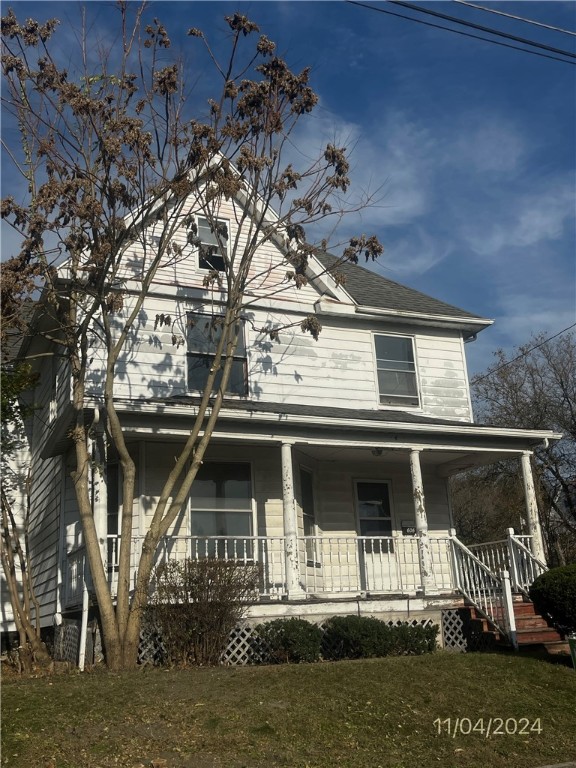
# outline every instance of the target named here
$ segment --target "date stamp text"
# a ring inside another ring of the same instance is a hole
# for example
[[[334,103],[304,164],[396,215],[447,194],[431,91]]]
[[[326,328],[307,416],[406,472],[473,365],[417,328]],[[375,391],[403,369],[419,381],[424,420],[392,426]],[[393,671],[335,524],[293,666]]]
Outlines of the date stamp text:
[[[457,735],[475,735],[487,739],[494,737],[508,735],[515,735],[526,736],[534,734],[541,734],[543,730],[540,718],[530,719],[525,717],[517,718],[510,717],[506,718],[497,717],[483,718],[455,717],[457,718],[436,718],[433,723],[438,735],[447,735],[455,739]]]

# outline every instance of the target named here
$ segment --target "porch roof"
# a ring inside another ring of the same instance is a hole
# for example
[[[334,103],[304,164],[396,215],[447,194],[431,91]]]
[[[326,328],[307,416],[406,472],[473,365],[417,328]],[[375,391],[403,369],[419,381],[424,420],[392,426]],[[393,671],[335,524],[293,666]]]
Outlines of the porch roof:
[[[413,449],[421,449],[424,464],[434,465],[445,474],[453,474],[466,468],[520,455],[523,451],[531,451],[546,441],[560,436],[550,431],[518,430],[429,417],[395,410],[365,410],[234,400],[229,399],[223,405],[214,434],[214,442],[241,440],[247,444],[290,442],[318,458],[337,447],[340,459],[364,457],[396,461]],[[193,396],[180,396],[167,399],[150,399],[137,404],[127,402],[121,418],[126,428],[136,435],[153,439],[181,439],[188,431],[200,400]],[[118,410],[123,411],[122,404],[118,402]],[[159,427],[159,415],[163,423]]]
[[[346,451],[351,458],[366,457],[398,461],[401,454],[417,448],[423,451],[422,459],[425,464],[442,465],[445,474],[453,474],[463,469],[520,455],[561,436],[550,431],[509,429],[460,421],[431,418],[421,414],[389,409],[373,410],[261,402],[227,398],[224,403],[213,436],[214,442],[230,441],[257,444],[274,444],[290,442],[321,458],[324,453],[337,447],[341,459]],[[153,398],[137,401],[128,399],[116,401],[116,407],[127,434],[131,434],[133,439],[183,440],[188,435],[201,399],[196,396],[175,396],[170,398]],[[46,448],[43,457],[64,452],[70,444],[69,429],[71,412],[60,419],[54,438]],[[94,408],[102,408],[101,402],[94,402],[86,411],[87,424],[93,420]]]

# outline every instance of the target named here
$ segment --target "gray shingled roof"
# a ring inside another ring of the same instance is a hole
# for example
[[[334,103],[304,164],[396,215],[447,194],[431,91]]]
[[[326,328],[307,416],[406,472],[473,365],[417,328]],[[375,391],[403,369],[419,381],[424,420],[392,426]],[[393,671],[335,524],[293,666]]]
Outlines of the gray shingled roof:
[[[437,316],[480,321],[485,321],[487,326],[490,321],[391,280],[363,267],[347,262],[337,266],[336,271],[344,275],[346,279],[344,288],[359,305],[378,309],[386,309]],[[325,268],[330,268],[339,262],[337,258],[328,254],[316,255],[319,260]]]
[[[251,400],[241,400],[226,398],[223,405],[225,410],[275,414],[289,416],[307,416],[319,419],[328,418],[336,418],[345,422],[351,420],[364,420],[369,421],[454,426],[462,426],[463,421],[443,419],[396,410],[374,409],[358,409],[324,406],[262,402]],[[151,397],[148,402],[184,404],[198,406],[201,400],[200,396],[192,395],[175,395],[168,398]]]

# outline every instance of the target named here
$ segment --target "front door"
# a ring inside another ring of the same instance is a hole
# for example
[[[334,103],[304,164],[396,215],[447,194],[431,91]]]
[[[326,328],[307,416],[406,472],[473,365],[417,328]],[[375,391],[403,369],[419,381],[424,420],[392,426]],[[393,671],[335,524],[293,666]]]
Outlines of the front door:
[[[362,589],[368,592],[389,592],[398,591],[400,582],[392,537],[392,515],[389,483],[380,481],[364,481],[356,481],[356,496],[359,536],[359,561]]]

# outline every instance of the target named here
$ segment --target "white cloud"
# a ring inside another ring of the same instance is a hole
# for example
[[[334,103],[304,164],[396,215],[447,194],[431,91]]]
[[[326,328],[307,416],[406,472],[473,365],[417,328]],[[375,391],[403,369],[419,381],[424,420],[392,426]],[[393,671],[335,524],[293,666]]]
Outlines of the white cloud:
[[[512,121],[499,114],[483,111],[481,112],[466,112],[452,127],[453,136],[451,142],[446,147],[446,161],[454,165],[456,164],[464,170],[483,173],[492,172],[502,173],[514,171],[519,168],[528,151],[526,136]]]
[[[501,195],[493,198],[490,205],[486,205],[480,221],[476,218],[472,220],[472,224],[461,233],[466,242],[479,254],[488,257],[499,258],[502,251],[508,248],[532,246],[545,241],[556,240],[560,238],[569,222],[574,219],[574,186],[570,178],[559,178],[541,177],[531,181],[531,189],[527,193],[520,183],[513,189],[508,188]]]

